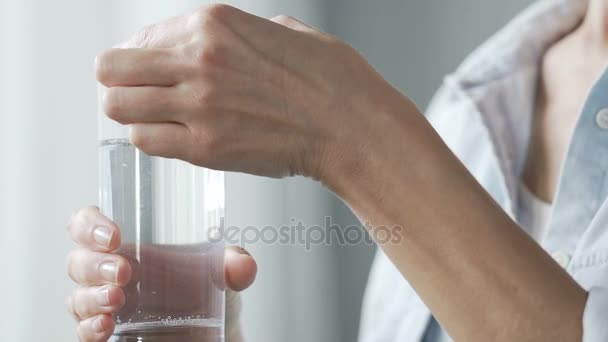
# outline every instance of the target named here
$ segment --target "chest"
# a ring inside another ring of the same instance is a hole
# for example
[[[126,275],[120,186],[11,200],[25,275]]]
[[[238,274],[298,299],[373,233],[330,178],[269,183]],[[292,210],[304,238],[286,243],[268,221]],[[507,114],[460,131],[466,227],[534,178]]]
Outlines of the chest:
[[[578,41],[573,39],[563,39],[559,44],[548,50],[543,58],[539,72],[535,103],[533,108],[533,112],[527,158],[525,164],[523,177],[528,187],[546,201],[553,201],[560,175],[561,168],[582,110],[594,84],[605,69],[605,63],[603,58],[581,58]]]
[[[560,146],[568,144],[579,115],[594,85],[605,71],[608,60],[608,53],[601,51],[594,51],[590,49],[584,36],[578,31],[574,31],[549,48],[542,57],[537,95],[538,99],[535,118],[540,133],[546,134],[548,140],[558,142]],[[547,146],[548,151],[551,151],[551,146]]]
[[[580,113],[593,86],[604,69],[604,64],[589,65],[577,63],[573,65],[567,62],[567,56],[548,56],[544,61],[539,80],[533,124],[534,132],[538,134],[541,140],[553,142],[559,147],[567,146],[570,139]],[[547,152],[553,152],[553,146],[547,146]]]

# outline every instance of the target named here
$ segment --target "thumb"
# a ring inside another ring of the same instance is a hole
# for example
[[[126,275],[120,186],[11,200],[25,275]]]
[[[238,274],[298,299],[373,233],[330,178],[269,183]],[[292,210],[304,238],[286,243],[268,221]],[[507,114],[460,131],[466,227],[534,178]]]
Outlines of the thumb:
[[[239,292],[233,291],[227,288],[226,293],[225,326],[225,339],[227,342],[232,341],[242,341],[242,338],[240,322],[240,313],[242,309],[242,305],[241,298]]]
[[[224,258],[224,269],[225,281],[228,288],[235,291],[241,291],[249,287],[255,280],[257,272],[257,265],[253,257],[244,249],[234,246],[226,247]]]

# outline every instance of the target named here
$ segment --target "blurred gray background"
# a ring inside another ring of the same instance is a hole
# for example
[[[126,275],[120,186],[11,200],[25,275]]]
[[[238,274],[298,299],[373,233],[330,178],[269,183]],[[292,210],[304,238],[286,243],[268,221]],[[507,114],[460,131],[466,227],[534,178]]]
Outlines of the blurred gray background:
[[[203,1],[106,0],[102,1],[48,0],[0,0],[0,251],[2,310],[0,314],[0,339],[4,341],[76,341],[73,322],[64,309],[65,299],[72,286],[65,274],[64,257],[72,246],[64,229],[68,216],[78,207],[96,203],[96,101],[96,87],[92,70],[94,56],[104,48],[122,40],[142,26],[207,3]],[[361,51],[382,74],[423,108],[445,74],[453,70],[466,55],[531,1],[525,0],[442,0],[241,0],[230,3],[262,16],[289,14],[345,39]],[[247,341],[354,341],[357,334],[360,302],[374,250],[369,246],[320,246],[307,253],[302,246],[257,245],[248,247],[260,263],[257,283],[245,293],[243,319]],[[334,221],[346,226],[357,222],[349,210],[321,187],[306,179],[271,180],[231,173],[227,178],[227,225],[287,225],[292,216],[309,224],[322,224],[324,216],[331,215]]]

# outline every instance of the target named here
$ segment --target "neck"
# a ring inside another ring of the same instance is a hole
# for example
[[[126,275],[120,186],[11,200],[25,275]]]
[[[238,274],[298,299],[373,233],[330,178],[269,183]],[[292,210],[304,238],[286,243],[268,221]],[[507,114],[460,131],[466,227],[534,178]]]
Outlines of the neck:
[[[580,28],[593,44],[599,44],[603,47],[608,47],[608,0],[588,0],[589,4],[585,18]]]

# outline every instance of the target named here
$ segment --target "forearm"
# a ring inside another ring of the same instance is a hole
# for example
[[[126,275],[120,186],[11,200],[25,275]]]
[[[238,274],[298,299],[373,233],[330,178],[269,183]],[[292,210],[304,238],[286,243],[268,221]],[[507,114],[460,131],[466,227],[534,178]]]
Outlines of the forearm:
[[[348,154],[335,166],[335,176],[326,183],[349,204],[362,221],[374,226],[402,227],[401,238],[398,243],[385,244],[380,246],[429,307],[451,336],[458,341],[580,341],[582,334],[582,314],[586,299],[586,292],[506,215],[451,152],[432,128],[408,101],[392,97],[394,114],[383,113],[395,120],[372,138],[366,151],[349,159]]]
[[[586,294],[508,218],[466,171],[407,100],[391,88],[377,72],[351,47],[296,20],[281,16],[269,21],[225,5],[214,5],[145,29],[122,48],[107,51],[97,59],[97,78],[108,88],[104,100],[105,113],[118,122],[130,125],[132,143],[147,154],[178,159],[209,168],[268,176],[303,175],[320,179],[346,201],[362,219],[374,225],[403,226],[407,230],[399,243],[381,246],[454,337],[468,341],[495,340],[524,341],[537,329],[547,341],[551,332],[580,337],[579,322]]]

